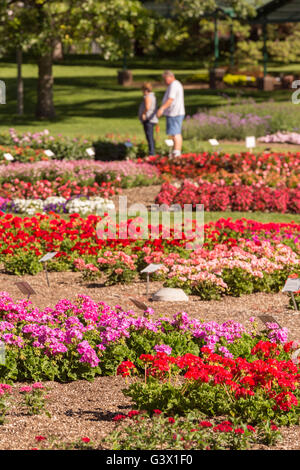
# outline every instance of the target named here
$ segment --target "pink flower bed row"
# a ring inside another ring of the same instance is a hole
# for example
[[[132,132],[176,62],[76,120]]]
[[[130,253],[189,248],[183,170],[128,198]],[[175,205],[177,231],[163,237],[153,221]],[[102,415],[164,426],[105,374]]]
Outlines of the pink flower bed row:
[[[159,177],[160,173],[158,169],[152,165],[143,162],[137,163],[130,161],[124,161],[106,162],[86,160],[63,161],[57,160],[41,161],[33,163],[10,163],[6,165],[0,165],[0,181],[6,181],[9,176],[9,181],[17,178],[21,180],[30,178],[31,182],[43,179],[49,180],[53,180],[57,178],[74,179],[79,183],[95,179],[96,175],[101,174],[113,174],[120,178],[125,177],[135,177],[141,174],[149,178]]]

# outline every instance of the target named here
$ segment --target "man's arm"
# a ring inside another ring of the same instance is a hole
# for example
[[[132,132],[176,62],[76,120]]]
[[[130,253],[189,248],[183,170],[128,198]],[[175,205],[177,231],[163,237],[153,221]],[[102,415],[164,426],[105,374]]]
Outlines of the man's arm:
[[[157,116],[158,118],[162,116],[164,111],[169,107],[174,100],[173,98],[168,98],[166,102],[159,108],[157,112]]]

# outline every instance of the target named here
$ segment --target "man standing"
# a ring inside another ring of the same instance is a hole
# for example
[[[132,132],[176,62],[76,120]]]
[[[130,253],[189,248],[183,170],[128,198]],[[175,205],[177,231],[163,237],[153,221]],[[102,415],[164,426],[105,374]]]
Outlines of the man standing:
[[[165,84],[168,86],[163,99],[162,105],[157,112],[157,117],[166,116],[167,124],[166,132],[172,139],[174,143],[173,154],[174,157],[180,157],[182,146],[182,123],[185,115],[184,98],[184,93],[182,84],[177,80],[171,71],[164,71],[163,77]]]

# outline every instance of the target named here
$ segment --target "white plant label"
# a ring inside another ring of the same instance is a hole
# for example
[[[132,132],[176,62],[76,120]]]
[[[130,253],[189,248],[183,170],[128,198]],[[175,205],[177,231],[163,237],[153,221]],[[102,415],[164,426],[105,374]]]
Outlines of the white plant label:
[[[3,155],[6,160],[9,161],[13,161],[14,159],[14,157],[9,153],[4,153]]]
[[[216,139],[209,139],[209,143],[213,146],[218,146],[219,144],[218,140]]]
[[[300,279],[298,278],[288,278],[282,290],[282,292],[296,292],[300,290]]]
[[[53,258],[57,253],[58,252],[48,252],[50,253],[46,253],[39,261],[40,262],[45,262]]]
[[[166,139],[165,142],[167,146],[172,147],[174,144],[173,140],[171,139]]]
[[[54,154],[51,150],[47,149],[48,150],[44,150],[45,156],[46,154],[49,158],[50,157],[54,156]]]
[[[89,156],[94,156],[95,154],[95,152],[93,148],[88,148],[87,147],[86,152]]]
[[[246,147],[252,149],[256,146],[256,141],[255,136],[249,136],[247,137],[246,138]]]
[[[5,365],[5,345],[4,343],[0,341],[0,365]]]
[[[152,263],[150,264],[140,272],[143,273],[153,273],[157,271],[158,270],[163,267],[163,264],[154,264]]]

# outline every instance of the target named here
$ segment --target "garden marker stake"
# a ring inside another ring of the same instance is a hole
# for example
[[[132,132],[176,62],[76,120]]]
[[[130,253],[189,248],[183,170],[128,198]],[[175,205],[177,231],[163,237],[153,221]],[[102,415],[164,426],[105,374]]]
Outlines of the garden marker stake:
[[[50,287],[50,285],[48,275],[47,266],[47,262],[46,262],[43,264],[46,277],[48,287]]]
[[[28,282],[24,281],[19,281],[21,282],[16,282],[15,284],[21,292],[25,295],[27,295],[27,300],[29,300],[31,294],[32,295],[36,295],[36,293],[35,291]]]
[[[131,297],[129,297],[129,301],[130,299],[132,303],[140,309],[144,311],[146,311],[148,308],[148,306],[142,302],[141,302],[138,300]]]
[[[258,316],[264,324],[269,323],[276,323],[281,330],[282,328],[282,327],[274,317],[270,315],[262,315]]]
[[[291,296],[294,307],[297,312],[298,310],[298,309],[295,299],[294,294],[295,293],[291,292]]]
[[[43,266],[46,277],[48,287],[50,287],[49,278],[48,279],[47,262],[50,260],[58,253],[56,252],[51,252],[47,253],[38,261],[43,263]]]
[[[146,273],[147,277],[146,291],[146,295],[149,295],[149,289],[150,277],[150,273],[154,273],[158,270],[163,267],[163,264],[157,264],[151,263],[145,268],[140,272],[142,273]]]
[[[298,308],[295,299],[294,294],[295,292],[299,292],[300,288],[300,278],[289,276],[282,290],[282,292],[288,292],[291,296],[293,304],[294,307],[297,312],[298,310]]]

